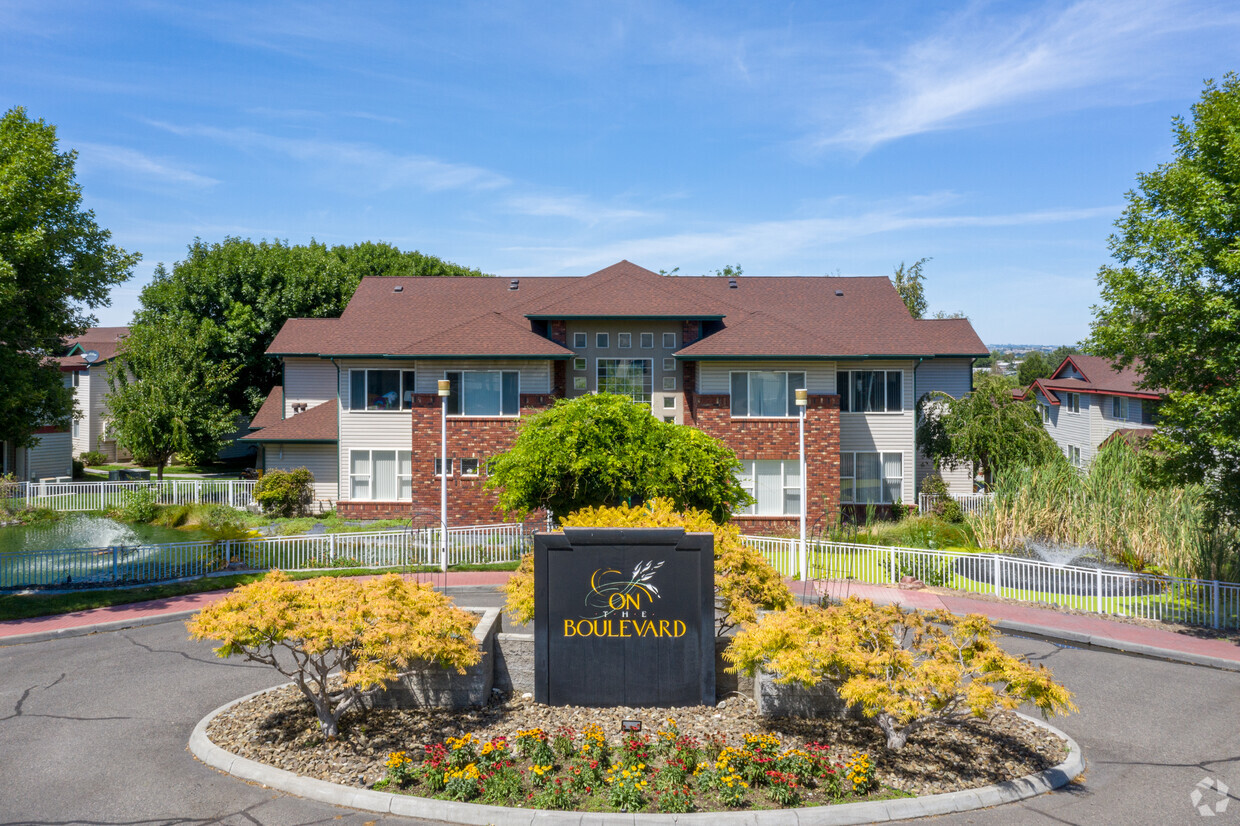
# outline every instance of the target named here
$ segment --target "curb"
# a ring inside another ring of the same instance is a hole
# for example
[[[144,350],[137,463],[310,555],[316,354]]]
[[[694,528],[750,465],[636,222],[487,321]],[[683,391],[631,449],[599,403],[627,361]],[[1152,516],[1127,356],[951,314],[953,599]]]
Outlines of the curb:
[[[503,807],[431,799],[347,787],[299,775],[235,755],[212,743],[205,732],[213,719],[230,708],[273,689],[254,692],[217,708],[197,723],[188,742],[189,750],[203,763],[232,776],[301,797],[343,807],[474,826],[622,826],[669,826],[680,823],[726,826],[841,826],[894,821],[955,813],[1016,802],[1063,787],[1084,772],[1084,758],[1076,741],[1055,727],[1026,715],[1018,715],[1067,741],[1068,754],[1062,763],[1036,774],[975,789],[914,798],[791,809],[760,811],[696,813],[680,815],[567,812]]]
[[[1141,643],[1121,641],[1109,638],[1067,630],[1051,629],[1041,626],[1006,620],[994,620],[991,624],[1003,631],[1053,642],[1058,641],[1087,648],[1143,658],[1191,665],[1233,672],[1240,672],[1240,661],[1162,648]]]

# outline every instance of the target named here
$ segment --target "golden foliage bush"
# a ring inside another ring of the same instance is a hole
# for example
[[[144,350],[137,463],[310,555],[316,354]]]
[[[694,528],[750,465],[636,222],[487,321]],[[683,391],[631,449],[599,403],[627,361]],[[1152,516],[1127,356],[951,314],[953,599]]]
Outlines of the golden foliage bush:
[[[705,532],[714,534],[714,555],[717,634],[721,635],[734,626],[755,620],[759,609],[771,610],[782,609],[793,604],[793,597],[780,575],[759,553],[742,542],[738,527],[716,524],[707,512],[693,509],[678,513],[672,500],[657,498],[642,505],[586,508],[572,513],[560,520],[563,527],[616,527],[627,528],[682,527],[688,532]],[[534,578],[532,554],[528,554],[506,586],[506,610],[518,622],[528,622],[534,617]]]
[[[236,655],[272,666],[292,680],[313,705],[326,737],[338,736],[340,715],[358,703],[367,690],[389,683],[414,664],[435,664],[461,672],[480,661],[482,655],[473,636],[475,617],[453,605],[451,599],[427,585],[408,581],[395,574],[364,581],[330,577],[317,578],[301,584],[290,581],[283,572],[273,571],[260,581],[238,587],[220,601],[201,610],[187,624],[191,638],[223,641],[215,651],[222,659]],[[329,684],[328,675],[338,670],[340,679]]]
[[[1069,690],[1054,682],[1050,671],[1010,655],[999,647],[993,627],[984,615],[955,616],[945,612],[921,613],[850,597],[842,604],[824,608],[803,606],[763,616],[757,623],[745,625],[723,656],[734,665],[729,669],[753,675],[759,668],[775,675],[776,682],[815,686],[825,681],[834,683],[845,702],[859,705],[866,716],[876,719],[893,751],[902,748],[912,733],[926,726],[956,723],[969,718],[987,718],[1029,702],[1047,716],[1075,711]]]

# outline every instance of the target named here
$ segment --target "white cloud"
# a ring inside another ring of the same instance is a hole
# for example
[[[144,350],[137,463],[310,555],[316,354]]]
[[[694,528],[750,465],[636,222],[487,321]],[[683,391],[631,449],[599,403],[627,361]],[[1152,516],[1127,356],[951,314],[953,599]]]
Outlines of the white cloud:
[[[114,170],[167,184],[186,185],[203,188],[214,186],[220,182],[216,179],[202,175],[176,165],[172,162],[154,157],[126,147],[88,142],[73,142],[69,145],[78,151],[81,166],[85,169],[96,167]]]
[[[551,195],[526,195],[510,197],[505,203],[508,210],[518,214],[539,217],[560,217],[572,219],[588,226],[594,226],[600,223],[613,223],[654,217],[654,213],[636,209],[607,206],[595,203],[584,197],[568,195],[563,196]]]

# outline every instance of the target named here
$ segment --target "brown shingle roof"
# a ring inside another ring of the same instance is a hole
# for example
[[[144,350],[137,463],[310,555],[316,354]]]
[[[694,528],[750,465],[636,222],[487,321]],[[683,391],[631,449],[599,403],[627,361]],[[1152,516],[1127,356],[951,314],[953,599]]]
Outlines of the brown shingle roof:
[[[382,355],[433,357],[466,356],[568,358],[573,352],[534,331],[540,320],[576,317],[656,317],[721,319],[722,329],[682,349],[677,355],[694,359],[778,356],[816,356],[821,357],[933,355],[985,356],[988,352],[966,319],[913,320],[887,277],[738,277],[734,289],[726,277],[666,277],[624,261],[583,278],[546,277],[521,279],[517,290],[510,289],[507,278],[364,278],[340,319],[290,319],[267,351],[273,355],[313,354],[347,356]]]
[[[283,420],[283,386],[274,386],[260,408],[249,424],[251,431],[269,427]]]
[[[337,433],[338,419],[338,405],[336,399],[321,403],[305,411],[267,426],[240,439],[253,442],[335,442],[339,439]]]
[[[1142,378],[1138,366],[1132,365],[1119,371],[1115,370],[1113,362],[1106,358],[1082,355],[1070,355],[1056,370],[1052,377],[1041,381],[1042,387],[1051,390],[1061,390],[1157,398],[1166,392],[1160,389],[1148,389],[1139,387]],[[1072,364],[1084,378],[1059,378],[1067,364]]]
[[[71,367],[84,367],[89,364],[82,357],[83,352],[98,351],[99,357],[94,363],[98,364],[116,357],[120,343],[130,332],[129,327],[95,327],[87,330],[83,335],[71,338],[66,341],[66,351],[74,354],[58,357],[62,368]]]

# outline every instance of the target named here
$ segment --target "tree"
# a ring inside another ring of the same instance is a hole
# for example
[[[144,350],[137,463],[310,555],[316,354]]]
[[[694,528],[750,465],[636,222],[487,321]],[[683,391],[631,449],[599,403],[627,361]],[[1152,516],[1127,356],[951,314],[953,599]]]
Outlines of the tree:
[[[1240,523],[1240,158],[1240,76],[1229,72],[1220,84],[1208,80],[1190,121],[1173,118],[1174,159],[1138,176],[1138,189],[1126,194],[1127,205],[1108,243],[1118,266],[1102,266],[1098,276],[1103,304],[1095,306],[1089,351],[1140,371],[1144,388],[1164,388],[1169,395],[1159,409],[1160,425],[1151,442],[1165,475],[1177,481],[1206,483],[1217,519]]]
[[[995,473],[1003,468],[1038,464],[1063,458],[1042,425],[1040,415],[1031,401],[1020,401],[1013,397],[1009,384],[1001,378],[979,373],[975,378],[975,389],[958,400],[938,391],[924,395],[918,402],[917,441],[925,453],[940,464],[953,468],[968,464],[975,478],[979,472],[988,483],[993,481]]]
[[[698,430],[656,420],[645,405],[635,404],[628,396],[593,394],[556,402],[552,408],[523,420],[513,447],[493,460],[486,486],[499,491],[499,507],[522,515],[543,508],[555,514],[565,514],[587,507],[646,501],[660,496],[670,498],[678,508],[697,508],[707,512],[718,522],[726,521],[735,509],[752,501],[735,478],[740,465],[731,449]]]
[[[126,280],[140,257],[110,243],[111,234],[97,225],[93,211],[81,209],[82,193],[75,177],[76,152],[59,152],[55,127],[40,120],[31,121],[22,107],[8,110],[0,121],[0,389],[0,439],[23,447],[37,443],[33,431],[42,426],[67,422],[72,410],[72,392],[64,387],[61,373],[48,357],[62,354],[65,340],[81,333],[96,320],[85,310],[110,304],[109,288]]]
[[[897,605],[879,606],[852,596],[841,605],[824,608],[802,606],[768,615],[740,632],[724,655],[734,670],[752,674],[761,668],[774,674],[778,683],[797,683],[811,688],[826,681],[836,685],[842,698],[876,720],[885,735],[888,749],[903,749],[910,735],[926,726],[955,724],[970,719],[986,719],[1029,702],[1046,716],[1076,711],[1070,691],[1053,681],[1053,674],[1042,664],[1036,667],[1005,652],[996,641],[997,634],[986,617],[978,614],[958,617],[944,611],[925,613],[904,610]]]
[[[1049,377],[1058,363],[1052,366],[1040,351],[1034,350],[1026,353],[1018,369],[1018,384],[1023,387],[1028,387],[1036,379]]]
[[[281,382],[280,363],[264,354],[287,319],[339,317],[363,276],[482,275],[479,271],[461,267],[418,252],[404,252],[388,244],[370,242],[330,248],[314,241],[307,245],[291,245],[281,241],[259,243],[231,237],[216,245],[194,240],[185,259],[174,264],[170,271],[160,263],[150,284],[143,290],[136,322],[138,326],[164,320],[184,321],[210,319],[223,333],[203,357],[237,370],[237,378],[228,389],[227,404],[247,415],[255,413],[272,386]]]
[[[268,471],[256,483],[253,495],[267,515],[282,517],[304,516],[314,497],[314,478],[312,472],[304,466],[290,471],[276,470]]]
[[[924,257],[906,268],[904,261],[895,269],[893,280],[896,289],[914,319],[919,319],[923,317],[927,307],[924,291],[924,281],[923,266],[932,258]]]
[[[211,460],[236,428],[236,411],[228,408],[225,395],[236,374],[236,366],[212,362],[209,357],[223,333],[209,320],[178,322],[162,321],[134,326],[108,373],[110,392],[106,401],[108,422],[119,443],[125,446],[139,461],[156,465],[159,480],[172,454],[179,454],[191,461]]]
[[[462,672],[481,661],[481,654],[473,636],[474,618],[428,584],[405,581],[397,573],[366,581],[323,576],[298,585],[276,570],[260,581],[236,588],[222,600],[203,609],[187,624],[191,638],[223,641],[215,651],[221,659],[237,655],[275,668],[292,681],[313,705],[325,737],[337,738],[342,714],[360,703],[366,691],[389,683],[410,666],[435,664]]]
[[[1072,345],[1061,345],[1051,352],[1046,360],[1050,371],[1049,375],[1059,368],[1063,363],[1065,358],[1071,355],[1079,354],[1083,351],[1076,346]]]

